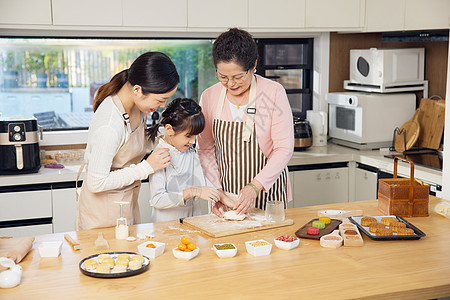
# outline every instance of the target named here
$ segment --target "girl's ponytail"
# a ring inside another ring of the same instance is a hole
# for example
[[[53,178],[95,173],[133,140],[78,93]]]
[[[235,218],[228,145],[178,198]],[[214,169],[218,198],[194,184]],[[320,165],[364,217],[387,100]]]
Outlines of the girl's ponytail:
[[[155,142],[155,140],[157,136],[160,124],[158,123],[156,123],[151,126],[147,128],[147,135],[148,139],[152,142]]]
[[[95,112],[104,99],[108,97],[109,96],[116,94],[128,80],[128,69],[127,69],[118,73],[114,76],[112,77],[111,81],[101,86],[98,90],[94,100],[93,107],[93,111]]]

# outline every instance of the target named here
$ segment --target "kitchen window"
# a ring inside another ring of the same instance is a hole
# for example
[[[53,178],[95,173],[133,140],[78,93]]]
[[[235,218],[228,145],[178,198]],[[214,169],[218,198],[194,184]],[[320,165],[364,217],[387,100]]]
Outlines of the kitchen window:
[[[94,97],[97,90],[101,85],[109,81],[112,76],[126,68],[141,54],[148,51],[159,51],[168,55],[176,66],[180,76],[180,84],[173,98],[182,97],[192,98],[198,101],[203,90],[216,82],[215,71],[211,55],[213,39],[116,39],[72,38],[0,38],[0,113],[4,116],[35,116],[46,131],[55,131],[81,129],[87,129],[93,114],[92,107]]]

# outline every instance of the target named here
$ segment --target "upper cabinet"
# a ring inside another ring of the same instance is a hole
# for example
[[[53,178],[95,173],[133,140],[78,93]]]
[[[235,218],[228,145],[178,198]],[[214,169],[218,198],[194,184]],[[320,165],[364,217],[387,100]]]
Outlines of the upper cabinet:
[[[52,25],[51,4],[51,0],[0,0],[0,24],[9,24],[26,25]]]
[[[390,0],[366,0],[366,31],[380,32],[385,31],[421,30],[430,29],[440,29],[449,28],[450,22],[450,0],[398,0],[394,1]]]
[[[164,27],[181,27],[185,28],[187,25],[187,0],[172,0],[168,1],[152,0],[127,0],[123,2],[123,26],[134,26],[157,27],[163,28]]]
[[[366,31],[400,31],[404,29],[404,24],[405,0],[366,0]]]
[[[71,0],[52,0],[53,18],[53,25],[70,25],[93,26],[122,26],[122,0],[79,0],[75,1]],[[142,8],[137,7],[138,10]]]
[[[225,2],[206,0],[188,0],[187,14],[188,22],[188,28],[218,28],[222,29],[232,27],[248,28],[248,0],[229,0]]]
[[[361,9],[362,1],[358,0],[342,0],[338,1],[334,0],[306,0],[306,17],[305,28],[328,28],[332,31],[340,31],[341,28],[351,28],[355,30],[362,27],[361,17],[362,13]]]
[[[405,30],[437,29],[442,29],[450,27],[450,0],[429,0],[425,1],[421,0],[407,0],[406,4],[405,17]]]
[[[249,0],[249,19],[248,24],[249,28],[264,28],[268,29],[293,28],[305,28],[305,0],[281,0],[277,1],[275,6],[273,0]]]

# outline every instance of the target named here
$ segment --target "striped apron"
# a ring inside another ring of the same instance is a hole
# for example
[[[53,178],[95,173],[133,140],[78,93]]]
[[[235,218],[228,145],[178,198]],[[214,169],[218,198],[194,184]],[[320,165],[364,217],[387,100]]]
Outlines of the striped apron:
[[[220,177],[220,182],[224,191],[236,194],[256,177],[256,175],[266,166],[268,159],[264,155],[258,144],[254,120],[254,116],[257,112],[255,107],[256,95],[256,81],[253,75],[250,91],[246,122],[237,122],[220,120],[226,95],[227,88],[223,87],[218,104],[215,118],[213,122],[213,134],[215,141],[215,148]],[[287,183],[288,179],[287,168],[285,168],[273,185],[267,192],[260,191],[255,202],[255,207],[265,210],[266,201],[272,200],[283,201],[285,208],[287,200]]]

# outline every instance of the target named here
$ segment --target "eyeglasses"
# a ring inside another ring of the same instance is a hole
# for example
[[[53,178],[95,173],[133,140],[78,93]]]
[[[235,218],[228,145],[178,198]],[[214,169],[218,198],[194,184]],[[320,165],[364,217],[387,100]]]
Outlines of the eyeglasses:
[[[239,84],[243,83],[246,78],[248,73],[249,73],[249,70],[246,71],[241,74],[235,75],[230,78],[221,74],[216,70],[216,77],[221,83],[226,84],[227,84],[229,80]]]

